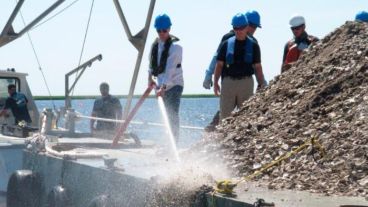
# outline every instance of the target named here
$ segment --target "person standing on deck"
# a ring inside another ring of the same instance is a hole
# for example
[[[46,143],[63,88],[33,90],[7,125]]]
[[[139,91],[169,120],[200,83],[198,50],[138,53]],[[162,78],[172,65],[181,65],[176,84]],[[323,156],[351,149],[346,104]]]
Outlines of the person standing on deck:
[[[217,51],[213,57],[209,66],[205,74],[205,78],[203,82],[203,87],[206,89],[210,89],[213,84],[212,80],[212,76],[214,72],[215,68],[217,55],[220,49],[222,43],[231,37],[235,36],[235,34],[234,30],[231,30],[231,31],[224,35],[223,36],[219,45]],[[255,31],[256,33],[257,28],[261,28],[261,18],[258,12],[254,10],[250,10],[245,13],[249,26],[247,35],[256,42],[258,43],[257,39],[254,36]],[[205,128],[205,131],[210,132],[214,131],[220,120],[220,111],[217,111],[212,120]],[[263,75],[263,82],[264,80],[263,86],[267,86],[268,84]]]
[[[100,84],[100,89],[101,97],[95,100],[91,116],[94,117],[102,118],[111,119],[121,120],[122,116],[122,107],[120,102],[119,99],[109,94],[109,85],[105,82],[104,82]],[[117,123],[98,120],[96,126],[95,125],[95,120],[91,119],[90,123],[90,127],[91,133],[102,132],[111,132],[107,134],[109,134],[114,133],[117,125]]]
[[[253,95],[253,91],[254,83],[252,75],[256,74],[258,84],[258,88],[262,88],[264,84],[261,60],[260,48],[257,42],[247,36],[249,29],[248,22],[244,14],[239,13],[232,18],[232,24],[235,35],[222,43],[217,58],[214,76],[214,91],[215,95],[220,96],[220,120],[221,120],[229,116],[236,107],[240,108],[242,103]],[[221,75],[221,89],[218,82]]]
[[[179,126],[180,128],[179,114],[180,100],[182,95],[184,84],[182,66],[182,47],[176,43],[180,40],[176,37],[170,34],[170,30],[172,24],[169,16],[165,14],[160,14],[155,19],[154,26],[157,32],[158,36],[152,45],[149,58],[150,58],[150,63],[148,73],[148,84],[150,85],[154,83],[157,87],[157,95],[162,97],[167,111],[171,129],[177,143],[179,139]]]
[[[282,73],[291,68],[292,64],[293,63],[297,61],[304,50],[308,48],[310,44],[319,40],[317,37],[310,35],[305,31],[306,25],[305,19],[303,16],[297,15],[293,15],[289,22],[290,28],[291,29],[294,36],[293,39],[289,40],[285,45],[284,50],[281,72]]]
[[[3,116],[8,114],[7,110],[10,109],[15,119],[15,124],[17,124],[22,121],[24,121],[28,124],[32,122],[31,118],[29,114],[27,106],[28,100],[26,96],[22,93],[16,91],[16,85],[14,84],[9,84],[8,86],[8,90],[9,96],[6,100],[4,108],[0,111],[0,116]]]

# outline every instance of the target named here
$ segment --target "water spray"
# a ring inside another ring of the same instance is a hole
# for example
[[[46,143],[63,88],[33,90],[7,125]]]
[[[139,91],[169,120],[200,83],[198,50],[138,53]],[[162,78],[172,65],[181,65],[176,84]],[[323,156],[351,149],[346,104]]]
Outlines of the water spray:
[[[169,135],[170,142],[175,158],[177,162],[180,162],[180,160],[176,144],[174,135],[173,134],[170,123],[168,117],[168,116],[164,103],[163,99],[161,96],[157,96],[158,102],[159,107],[161,112],[164,119],[164,124],[166,127],[168,131]],[[156,92],[157,94],[157,91]]]

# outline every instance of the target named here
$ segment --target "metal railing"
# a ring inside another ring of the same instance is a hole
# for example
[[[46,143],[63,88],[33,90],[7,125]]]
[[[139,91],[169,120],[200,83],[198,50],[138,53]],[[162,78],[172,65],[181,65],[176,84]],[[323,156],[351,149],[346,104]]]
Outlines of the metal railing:
[[[119,123],[123,123],[126,121],[124,120],[120,120],[112,119],[102,118],[90,116],[80,115],[81,114],[77,115],[76,114],[76,118],[83,118],[93,120],[109,122]],[[156,126],[161,127],[166,127],[164,124],[160,123],[151,122],[137,121],[132,121],[130,122],[131,124],[142,125]],[[190,126],[183,125],[179,127],[184,129],[199,130],[205,130],[203,129],[205,128],[201,127]]]

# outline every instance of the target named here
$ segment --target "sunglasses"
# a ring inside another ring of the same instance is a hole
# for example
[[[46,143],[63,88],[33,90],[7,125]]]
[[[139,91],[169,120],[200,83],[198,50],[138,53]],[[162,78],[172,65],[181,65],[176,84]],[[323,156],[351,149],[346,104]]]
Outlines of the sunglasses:
[[[250,27],[254,29],[257,28],[257,25],[253,24],[249,24]]]
[[[242,30],[246,28],[246,26],[243,26],[239,27],[233,27],[234,32],[235,31],[239,31]]]
[[[294,27],[291,27],[291,30],[297,30],[301,29],[304,25],[303,23],[302,25]]]
[[[157,31],[156,29],[157,33],[167,33],[169,31],[166,29],[157,29]]]

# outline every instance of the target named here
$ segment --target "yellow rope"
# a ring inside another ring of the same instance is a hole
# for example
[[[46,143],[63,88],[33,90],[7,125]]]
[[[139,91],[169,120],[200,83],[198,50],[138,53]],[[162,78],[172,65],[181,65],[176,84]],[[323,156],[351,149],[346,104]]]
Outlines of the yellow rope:
[[[235,188],[237,184],[231,182],[233,181],[229,180],[221,180],[223,181],[216,182],[215,192],[219,192],[220,193],[229,195],[233,193],[233,189]]]
[[[286,153],[278,158],[267,164],[266,164],[260,168],[262,169],[257,170],[253,173],[250,175],[246,176],[234,183],[230,180],[224,180],[216,182],[215,192],[221,193],[227,195],[234,195],[233,189],[241,182],[244,181],[248,181],[261,174],[272,167],[289,158],[292,156],[297,154],[305,149],[309,146],[312,146],[312,150],[317,149],[319,152],[322,159],[324,157],[326,153],[324,148],[319,142],[316,138],[317,137],[313,136],[297,148],[291,151]]]

